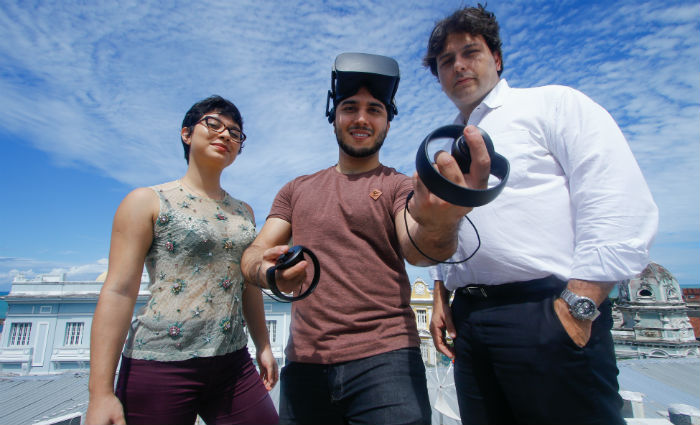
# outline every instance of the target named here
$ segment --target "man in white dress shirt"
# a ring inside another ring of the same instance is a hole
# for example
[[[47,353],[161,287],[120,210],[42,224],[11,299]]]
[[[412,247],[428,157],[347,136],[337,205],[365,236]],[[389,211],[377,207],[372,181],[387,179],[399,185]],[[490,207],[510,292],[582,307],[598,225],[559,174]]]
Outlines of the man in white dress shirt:
[[[634,276],[648,264],[648,250],[657,230],[658,212],[639,168],[619,127],[604,109],[582,93],[568,87],[511,88],[501,76],[503,65],[499,27],[493,14],[480,7],[460,9],[434,26],[424,63],[438,79],[444,92],[460,111],[454,123],[479,126],[491,135],[496,151],[509,159],[511,168],[508,184],[496,200],[468,214],[481,238],[481,247],[469,261],[454,265],[441,265],[430,270],[436,283],[431,331],[437,349],[455,361],[455,380],[463,423],[582,423],[623,424],[611,330],[611,307],[608,296],[616,282]],[[478,245],[474,229],[464,222],[460,229],[459,248],[452,261],[467,258]],[[450,291],[456,291],[453,305],[449,306]],[[454,341],[454,346],[447,345],[446,332]]]

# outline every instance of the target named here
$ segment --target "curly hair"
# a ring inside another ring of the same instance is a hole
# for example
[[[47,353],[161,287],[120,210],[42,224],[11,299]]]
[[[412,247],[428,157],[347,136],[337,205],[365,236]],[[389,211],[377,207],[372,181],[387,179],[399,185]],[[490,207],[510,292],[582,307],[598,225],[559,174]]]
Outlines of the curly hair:
[[[475,35],[482,35],[488,47],[492,53],[497,53],[501,59],[501,68],[498,72],[499,77],[503,70],[503,56],[501,50],[502,45],[499,34],[499,26],[494,14],[486,10],[483,5],[479,4],[477,7],[466,7],[458,10],[448,17],[436,23],[428,42],[427,52],[422,62],[425,67],[428,67],[433,75],[437,76],[437,56],[443,51],[447,37],[452,33],[463,32]]]

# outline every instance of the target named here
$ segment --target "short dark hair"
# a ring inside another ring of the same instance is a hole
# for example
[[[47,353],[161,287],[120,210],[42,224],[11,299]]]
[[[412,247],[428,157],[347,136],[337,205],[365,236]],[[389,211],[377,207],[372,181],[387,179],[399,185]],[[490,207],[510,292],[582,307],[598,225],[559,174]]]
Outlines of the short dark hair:
[[[197,123],[206,113],[216,113],[220,115],[227,116],[239,126],[241,131],[243,131],[243,121],[240,113],[237,107],[231,102],[218,95],[213,95],[196,103],[189,109],[184,118],[182,124],[182,128],[188,128],[190,134]],[[181,141],[183,145],[185,159],[189,164],[189,157],[190,147],[181,137]],[[243,146],[242,142],[238,152],[241,153]]]
[[[494,14],[486,10],[484,6],[479,3],[477,7],[466,7],[458,10],[448,17],[436,23],[428,42],[427,52],[423,59],[423,65],[430,68],[431,73],[436,76],[438,75],[436,58],[443,51],[447,37],[452,33],[463,32],[475,35],[482,35],[488,47],[492,53],[496,53],[500,56],[501,62],[501,68],[498,72],[499,77],[503,70],[503,57],[501,49],[502,45],[499,34],[499,26]]]

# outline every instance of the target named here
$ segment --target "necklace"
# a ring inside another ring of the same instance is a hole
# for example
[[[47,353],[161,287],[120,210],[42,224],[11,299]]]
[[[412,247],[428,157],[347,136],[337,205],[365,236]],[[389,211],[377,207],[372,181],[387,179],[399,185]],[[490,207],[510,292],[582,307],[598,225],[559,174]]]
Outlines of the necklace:
[[[225,193],[223,189],[219,187],[221,199],[214,198],[204,195],[190,187],[189,185],[185,184],[183,180],[179,178],[178,183],[190,192],[195,195],[201,198],[206,199],[210,199],[216,201],[222,201],[225,197]]]

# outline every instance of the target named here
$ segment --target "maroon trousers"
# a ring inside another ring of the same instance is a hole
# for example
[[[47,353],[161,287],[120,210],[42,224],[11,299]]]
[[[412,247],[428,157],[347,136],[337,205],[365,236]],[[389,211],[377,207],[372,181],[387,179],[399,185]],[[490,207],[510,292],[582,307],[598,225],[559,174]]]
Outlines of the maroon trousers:
[[[125,411],[126,421],[129,425],[146,424],[182,424],[192,425],[199,414],[208,425],[225,424],[278,424],[278,416],[273,403],[245,347],[235,352],[220,356],[195,358],[182,361],[165,362],[131,359],[123,356],[115,393],[121,401]]]

